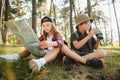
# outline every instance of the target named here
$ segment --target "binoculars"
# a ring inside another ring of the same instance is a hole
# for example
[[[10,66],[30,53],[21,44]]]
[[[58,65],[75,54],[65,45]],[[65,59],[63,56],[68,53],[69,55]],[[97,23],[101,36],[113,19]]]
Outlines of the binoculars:
[[[103,39],[103,34],[100,32],[99,31],[96,35],[97,38],[101,40]]]

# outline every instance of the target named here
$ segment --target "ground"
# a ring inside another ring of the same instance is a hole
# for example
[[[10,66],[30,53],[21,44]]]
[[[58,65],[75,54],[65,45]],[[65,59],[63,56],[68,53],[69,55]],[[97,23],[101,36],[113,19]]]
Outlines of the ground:
[[[0,80],[120,80],[120,53],[120,48],[105,48],[106,52],[107,52],[107,56],[105,58],[105,67],[102,69],[94,69],[92,68],[78,63],[69,65],[63,65],[57,60],[54,61],[50,63],[46,64],[44,68],[42,68],[40,72],[36,74],[34,72],[32,75],[30,68],[29,70],[28,61],[31,60],[31,57],[26,58],[22,59],[17,62],[5,62],[1,61],[0,64]],[[14,49],[11,51],[16,52],[16,51],[14,50]],[[4,49],[3,47],[2,50]],[[1,49],[0,51],[2,52]],[[16,48],[15,46],[14,48]]]

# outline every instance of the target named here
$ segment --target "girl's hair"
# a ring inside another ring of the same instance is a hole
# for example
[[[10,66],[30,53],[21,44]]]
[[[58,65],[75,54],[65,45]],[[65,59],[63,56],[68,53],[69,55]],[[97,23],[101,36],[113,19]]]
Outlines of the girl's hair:
[[[60,32],[56,29],[55,25],[51,22],[51,27],[52,25],[51,30],[51,32],[53,36],[53,40],[57,40],[57,35],[60,35],[61,36]],[[43,32],[43,36],[44,40],[46,40],[47,34],[44,30]]]

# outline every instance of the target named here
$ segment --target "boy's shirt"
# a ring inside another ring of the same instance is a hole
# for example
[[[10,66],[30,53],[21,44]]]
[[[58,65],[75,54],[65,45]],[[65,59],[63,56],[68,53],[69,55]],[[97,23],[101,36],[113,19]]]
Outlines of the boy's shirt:
[[[81,32],[77,30],[78,38],[75,33],[75,32],[71,34],[71,38],[70,39],[71,43],[70,41],[71,47],[71,48],[77,51],[82,52],[89,52],[87,53],[91,52],[90,48],[89,47],[89,42],[87,41],[81,48],[77,49],[73,46],[73,41],[77,40],[78,41],[79,41],[85,38],[88,34],[86,32],[83,36]],[[92,36],[91,42],[92,46],[94,46],[96,42],[96,41]],[[93,50],[93,47],[92,48]]]

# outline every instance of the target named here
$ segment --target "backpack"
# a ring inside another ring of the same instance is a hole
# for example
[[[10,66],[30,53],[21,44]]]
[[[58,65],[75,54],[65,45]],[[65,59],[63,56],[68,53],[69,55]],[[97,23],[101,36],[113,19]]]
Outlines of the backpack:
[[[64,44],[68,46],[67,40],[66,42],[64,39]]]
[[[92,46],[93,48],[91,39],[88,40],[88,45],[90,52],[93,52]],[[77,31],[74,32],[74,33],[77,38],[78,41],[79,36]]]

